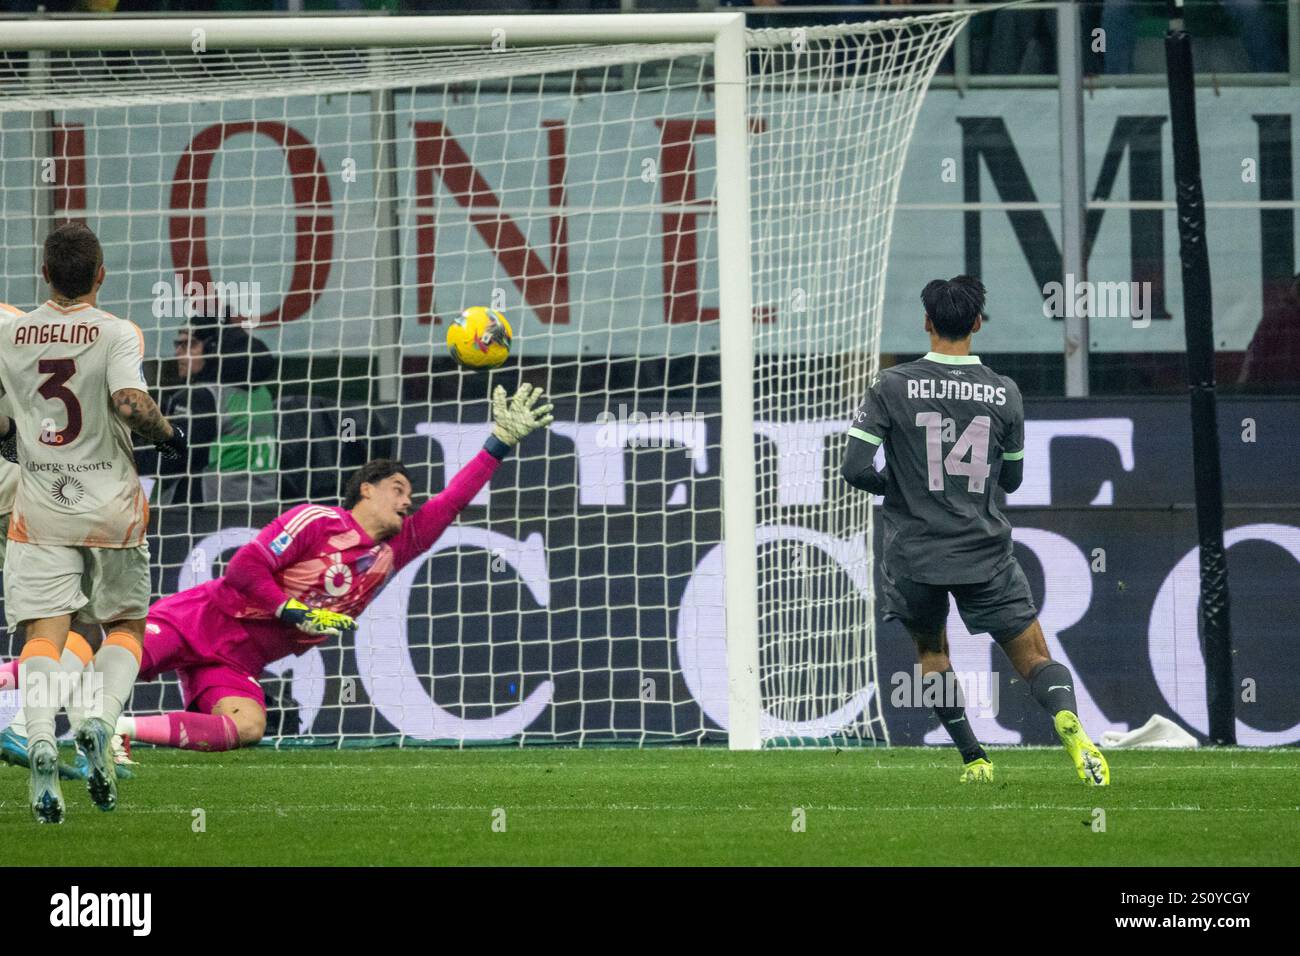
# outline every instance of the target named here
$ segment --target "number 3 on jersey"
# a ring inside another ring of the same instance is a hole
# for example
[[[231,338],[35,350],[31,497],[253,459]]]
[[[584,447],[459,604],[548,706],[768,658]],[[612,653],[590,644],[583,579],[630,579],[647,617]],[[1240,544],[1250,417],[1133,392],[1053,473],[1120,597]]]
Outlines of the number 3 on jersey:
[[[990,470],[988,460],[991,420],[987,415],[976,416],[958,438],[948,455],[944,458],[942,441],[943,421],[941,414],[936,412],[917,412],[914,424],[926,428],[927,466],[928,486],[931,491],[942,491],[944,487],[944,471],[951,475],[968,477],[967,491],[982,495]],[[965,460],[968,453],[969,461]]]
[[[82,412],[77,395],[64,386],[76,372],[76,361],[72,359],[41,359],[38,363],[38,372],[50,375],[38,388],[38,394],[48,400],[59,400],[65,405],[67,425],[61,430],[55,431],[51,420],[45,419],[39,439],[42,444],[56,447],[66,445],[76,439],[82,428]]]

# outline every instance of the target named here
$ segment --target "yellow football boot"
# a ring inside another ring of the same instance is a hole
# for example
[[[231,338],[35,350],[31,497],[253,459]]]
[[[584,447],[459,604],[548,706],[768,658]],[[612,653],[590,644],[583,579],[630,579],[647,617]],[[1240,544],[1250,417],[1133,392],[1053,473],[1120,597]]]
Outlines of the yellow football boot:
[[[994,765],[985,758],[979,758],[964,765],[963,771],[959,779],[960,783],[993,783]]]
[[[1061,711],[1054,718],[1055,729],[1061,741],[1074,764],[1080,778],[1090,785],[1105,786],[1109,785],[1110,775],[1107,762],[1103,754],[1091,740],[1083,729],[1078,717],[1070,711]]]

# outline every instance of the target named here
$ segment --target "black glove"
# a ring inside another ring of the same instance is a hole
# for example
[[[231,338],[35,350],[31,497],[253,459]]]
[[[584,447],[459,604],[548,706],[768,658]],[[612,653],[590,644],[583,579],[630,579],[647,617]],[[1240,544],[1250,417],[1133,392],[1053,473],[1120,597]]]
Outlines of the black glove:
[[[19,463],[17,447],[17,429],[16,422],[11,418],[9,422],[9,432],[0,438],[0,456],[12,463]]]
[[[176,460],[184,458],[188,451],[188,442],[184,430],[178,425],[172,424],[173,432],[171,437],[156,443],[155,447],[162,458],[169,460]]]

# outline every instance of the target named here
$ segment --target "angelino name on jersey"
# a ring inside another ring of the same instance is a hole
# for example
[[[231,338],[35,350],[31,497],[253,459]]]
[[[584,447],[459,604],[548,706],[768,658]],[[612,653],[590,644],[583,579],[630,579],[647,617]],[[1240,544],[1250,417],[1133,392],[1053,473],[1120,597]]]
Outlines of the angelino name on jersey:
[[[977,401],[1001,406],[1006,404],[1006,387],[962,381],[961,382],[945,379],[908,379],[907,384],[907,395],[908,399],[917,398],[948,399]]]
[[[39,325],[19,325],[15,331],[14,345],[52,344],[88,344],[96,341],[100,333],[99,327],[95,325],[56,322]]]

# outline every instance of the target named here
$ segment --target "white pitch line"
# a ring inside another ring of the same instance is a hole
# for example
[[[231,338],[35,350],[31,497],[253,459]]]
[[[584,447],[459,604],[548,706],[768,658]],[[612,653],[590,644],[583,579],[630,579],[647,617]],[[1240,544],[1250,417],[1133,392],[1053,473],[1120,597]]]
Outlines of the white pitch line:
[[[367,805],[361,804],[248,804],[230,810],[206,807],[211,819],[249,814],[332,813],[455,812],[471,812],[489,814],[498,807],[514,812],[560,813],[575,812],[694,812],[732,812],[769,813],[782,818],[790,812],[786,806],[768,807],[708,805],[649,805],[627,804],[530,805],[506,803],[478,805],[440,804]],[[997,804],[984,806],[828,806],[806,805],[802,808],[811,812],[842,812],[866,814],[884,812],[1022,812],[1026,811],[1090,813],[1094,807],[1077,806]],[[1109,807],[1113,812],[1296,813],[1300,807],[1267,808],[1171,806],[1131,807]],[[165,814],[190,815],[195,808],[190,806],[133,807],[126,805],[121,808],[130,814]]]
[[[245,765],[213,762],[193,763],[171,763],[165,761],[152,766],[158,770],[266,770],[299,772],[312,770],[345,771],[358,773],[436,771],[494,770],[494,765],[478,764],[471,768],[459,763],[374,765],[341,763],[314,763],[292,764],[252,763]],[[604,766],[599,764],[568,765],[564,764],[507,763],[499,766],[510,771],[525,770],[571,770],[575,772],[606,772],[612,770],[628,772],[700,771],[700,766],[676,764]],[[1297,766],[1177,764],[1173,765],[1121,765],[1119,769],[1125,774],[1137,771],[1193,771],[1216,772],[1261,771],[1297,773]],[[856,768],[865,773],[881,771],[904,772],[952,771],[957,765],[947,762],[924,765],[898,765],[876,764]],[[1018,762],[1004,772],[1053,770],[1069,766],[1060,760],[1028,764]],[[737,765],[709,765],[708,769],[745,770]],[[759,772],[768,769],[756,764],[752,768]],[[138,761],[139,765],[148,771],[149,763]]]

